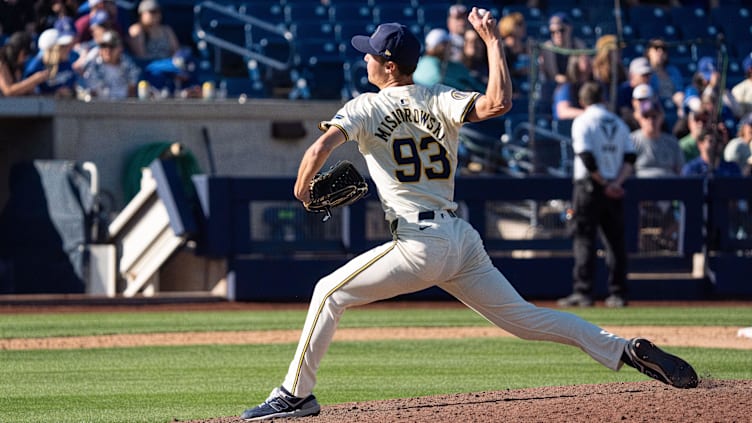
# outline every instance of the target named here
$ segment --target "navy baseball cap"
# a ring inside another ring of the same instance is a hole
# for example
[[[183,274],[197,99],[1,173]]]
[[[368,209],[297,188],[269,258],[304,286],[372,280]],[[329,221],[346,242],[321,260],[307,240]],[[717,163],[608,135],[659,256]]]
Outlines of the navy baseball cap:
[[[351,43],[354,48],[360,52],[378,56],[402,65],[416,65],[421,54],[421,44],[417,37],[404,25],[397,23],[386,23],[378,26],[371,36],[359,35],[353,36]]]

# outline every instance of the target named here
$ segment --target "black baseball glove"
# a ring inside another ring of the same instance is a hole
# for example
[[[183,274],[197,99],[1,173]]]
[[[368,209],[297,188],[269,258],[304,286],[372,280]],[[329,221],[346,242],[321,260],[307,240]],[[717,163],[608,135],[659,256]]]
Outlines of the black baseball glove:
[[[326,171],[318,173],[311,182],[310,187],[310,194],[311,200],[303,206],[310,212],[322,212],[327,214],[324,217],[323,221],[327,221],[331,216],[331,209],[337,207],[345,206],[353,203],[363,197],[368,191],[368,186],[362,176],[351,162],[344,160],[339,162]]]

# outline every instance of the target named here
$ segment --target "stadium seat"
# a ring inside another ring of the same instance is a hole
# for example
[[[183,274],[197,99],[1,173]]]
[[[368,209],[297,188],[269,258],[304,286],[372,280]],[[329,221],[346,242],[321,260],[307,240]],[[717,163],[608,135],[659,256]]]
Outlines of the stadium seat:
[[[313,20],[311,21],[303,20],[292,22],[288,27],[296,39],[329,39],[332,41],[336,41],[335,25],[329,21]]]
[[[334,28],[335,32],[335,36],[338,41],[346,43],[349,45],[351,39],[353,35],[363,35],[372,33],[375,29],[376,25],[370,20],[359,20],[354,19],[344,22],[336,23]],[[351,47],[347,50],[353,50]]]
[[[245,3],[245,13],[254,17],[272,24],[284,23],[284,9],[277,1],[249,1]]]
[[[423,25],[427,27],[434,28],[440,27],[442,28],[446,27],[448,10],[451,4],[438,2],[439,3],[428,4],[424,4],[418,7],[416,11],[416,16],[418,17],[418,21]]]
[[[362,3],[340,3],[332,6],[332,15],[333,22],[342,23],[352,21],[361,22],[366,21],[372,23],[378,23],[375,18],[374,7],[366,5]]]
[[[332,9],[329,7],[320,3],[307,3],[297,2],[299,3],[289,4],[284,7],[284,19],[287,24],[309,21],[334,22],[333,17],[334,13]]]
[[[394,4],[390,4],[378,5],[374,7],[374,14],[376,21],[380,23],[387,22],[398,22],[406,25],[409,23],[417,23],[418,21],[417,11],[412,6],[401,4]]]
[[[340,43],[336,41],[333,37],[327,38],[313,38],[305,37],[303,38],[296,39],[295,45],[296,55],[299,57],[297,61],[301,64],[309,63],[312,58],[315,60],[322,59],[335,59],[343,57],[342,51],[340,48]]]
[[[681,7],[672,7],[669,11],[673,25],[678,29],[680,37],[685,40],[707,37],[707,28],[711,23],[703,8],[683,6]]]
[[[351,60],[346,62],[344,66],[347,83],[347,89],[349,97],[354,97],[362,93],[369,92],[377,92],[379,89],[368,81],[365,61],[361,60]]]
[[[341,100],[347,97],[346,92],[344,59],[334,58],[331,57],[319,58],[311,56],[307,64],[302,66],[301,74],[307,81],[311,99],[336,100]]]
[[[671,19],[670,16],[663,8],[649,5],[633,5],[627,9],[627,14],[628,22],[634,27],[642,27],[653,26],[658,27],[667,25],[671,23]]]

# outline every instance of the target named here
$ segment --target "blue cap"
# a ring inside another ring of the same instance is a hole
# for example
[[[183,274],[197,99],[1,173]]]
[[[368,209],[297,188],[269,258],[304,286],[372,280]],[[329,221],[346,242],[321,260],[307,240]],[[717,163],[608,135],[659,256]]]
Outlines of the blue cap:
[[[751,68],[752,70],[752,53],[748,54],[747,54],[742,63],[742,69],[746,72],[748,72]]]
[[[382,57],[390,61],[403,65],[416,65],[421,54],[421,44],[417,37],[405,26],[398,23],[386,23],[378,26],[375,31],[370,37],[362,35],[357,35],[352,37],[351,43],[354,48],[360,52]]]
[[[103,10],[97,10],[90,18],[89,24],[90,26],[95,25],[102,25],[108,22],[109,20],[109,16],[107,12]]]
[[[752,113],[749,113],[741,118],[738,126],[740,127],[744,125],[752,125]]]
[[[67,16],[63,16],[65,17],[60,17],[55,20],[53,27],[61,33],[71,33],[75,34],[76,31],[73,18]]]
[[[715,61],[712,57],[706,56],[699,59],[697,67],[697,72],[701,73],[706,81],[710,80],[712,73],[716,71]]]
[[[571,20],[566,12],[560,12],[553,14],[549,19],[549,25],[550,25],[558,21],[563,24],[567,25],[571,24]]]

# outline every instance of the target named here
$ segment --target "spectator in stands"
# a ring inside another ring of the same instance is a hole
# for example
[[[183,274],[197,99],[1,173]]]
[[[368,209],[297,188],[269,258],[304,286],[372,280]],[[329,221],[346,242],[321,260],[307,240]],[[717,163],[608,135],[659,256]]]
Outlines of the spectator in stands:
[[[664,40],[658,38],[649,40],[645,53],[653,72],[651,78],[650,85],[657,89],[657,96],[661,101],[670,100],[675,105],[678,117],[683,117],[683,109],[682,107],[684,96],[683,76],[677,67],[669,63],[669,55],[668,46]]]
[[[513,79],[513,83],[523,77],[527,77],[529,73],[530,57],[526,42],[527,35],[525,18],[520,12],[513,12],[501,18],[498,25],[504,44],[504,51],[511,75]],[[516,93],[518,88],[513,86]]]
[[[745,79],[734,86],[731,91],[733,96],[739,107],[739,111],[743,117],[752,112],[752,53],[746,55],[742,62],[742,68],[745,73]]]
[[[685,163],[695,159],[700,154],[697,148],[697,138],[702,131],[708,126],[710,118],[710,114],[698,107],[689,109],[686,121],[688,130],[688,133],[679,140],[680,147],[684,155]]]
[[[604,93],[606,101],[613,99],[615,106],[618,86],[626,80],[626,72],[622,64],[621,51],[618,45],[616,36],[608,34],[599,38],[596,42],[596,53],[593,62],[593,72],[594,80],[599,82],[604,85],[605,89]]]
[[[78,7],[78,0],[37,0],[34,5],[36,18],[36,32],[40,33],[49,28],[54,28],[63,33],[75,33],[75,19]]]
[[[77,76],[72,67],[70,55],[74,38],[73,34],[63,34],[53,28],[45,30],[39,37],[38,44],[39,54],[30,61],[25,70],[24,79],[46,69],[50,72],[47,80],[36,87],[36,93],[43,95],[53,95],[57,97],[70,98],[74,97]]]
[[[81,74],[86,64],[98,56],[98,44],[104,33],[112,29],[112,23],[107,12],[103,10],[99,10],[90,17],[89,24],[89,31],[93,37],[90,40],[77,43],[74,47],[74,51],[78,56],[73,65],[74,70]]]
[[[447,29],[450,38],[449,45],[449,60],[456,62],[463,62],[464,41],[465,33],[468,28],[468,10],[466,6],[462,4],[454,4],[448,9],[447,22]]]
[[[137,83],[138,83],[141,71],[124,51],[123,44],[117,32],[113,30],[107,30],[98,42],[97,56],[87,64],[83,71],[83,78],[84,86],[91,96],[103,99],[122,99],[135,96]]]
[[[635,119],[634,113],[632,93],[637,86],[650,83],[653,71],[647,58],[643,57],[636,57],[630,62],[628,74],[628,80],[620,84],[617,99],[616,106],[620,116],[633,131],[639,128],[639,125]],[[651,93],[657,92],[657,87],[652,87]]]
[[[482,40],[474,28],[468,28],[465,33],[464,52],[464,56],[463,63],[470,73],[473,78],[485,84],[487,83],[489,70],[485,43]]]
[[[99,11],[106,11],[109,21],[108,25],[119,33],[122,40],[124,33],[118,21],[118,9],[114,0],[88,0],[89,12],[76,20],[75,25],[77,36],[76,42],[79,43],[91,40],[93,36],[90,30],[90,19]]]
[[[743,175],[750,175],[752,168],[752,114],[748,114],[739,121],[737,137],[730,140],[724,149],[723,156],[726,161],[736,163]]]
[[[716,62],[712,57],[707,56],[699,59],[697,65],[697,71],[693,77],[691,85],[685,89],[684,108],[689,108],[691,104],[696,104],[698,99],[702,102],[704,96],[709,97],[714,96],[716,102],[721,95],[722,103],[719,118],[722,121],[734,120],[741,117],[741,110],[730,91],[724,87],[721,87],[721,76],[717,69]]]
[[[682,170],[682,176],[707,176],[711,175],[715,177],[739,177],[742,175],[740,170],[736,163],[726,161],[723,157],[723,150],[725,146],[722,133],[709,128],[705,128],[697,135],[697,147],[700,153],[698,157],[693,160],[686,163]]]
[[[650,86],[646,84],[642,84],[635,87],[633,96],[636,106],[634,111],[635,119],[639,127],[631,133],[631,138],[634,144],[637,155],[635,166],[636,176],[652,178],[660,177],[679,176],[685,163],[683,154],[679,146],[678,140],[672,135],[661,130],[664,113]]]
[[[414,83],[429,86],[439,83],[463,90],[472,91],[485,90],[485,85],[474,78],[463,64],[449,60],[450,51],[450,35],[443,28],[437,28],[430,31],[425,38],[424,45],[425,54],[420,58],[413,76]]]
[[[49,79],[50,70],[45,68],[34,73],[24,78],[24,65],[28,58],[31,52],[32,42],[32,38],[26,31],[20,31],[11,35],[4,45],[0,49],[0,95],[7,97],[20,96],[32,93],[38,85]]]
[[[553,103],[553,118],[556,120],[571,120],[583,113],[584,109],[580,103],[578,97],[578,93],[580,89],[585,82],[592,81],[592,68],[590,56],[584,55],[575,55],[569,57],[566,74],[567,74],[567,81],[559,85],[554,92]]]
[[[554,81],[558,84],[564,84],[567,79],[566,72],[569,55],[554,51],[554,49],[584,49],[586,46],[584,41],[573,36],[571,22],[567,14],[562,11],[551,16],[549,20],[549,25],[550,39],[543,43],[540,59],[541,77],[544,81]]]
[[[154,0],[142,0],[138,7],[139,20],[129,27],[130,45],[131,51],[136,59],[149,61],[150,60],[169,58],[179,50],[180,46],[176,35],[171,27],[162,23],[162,11],[159,4]]]

